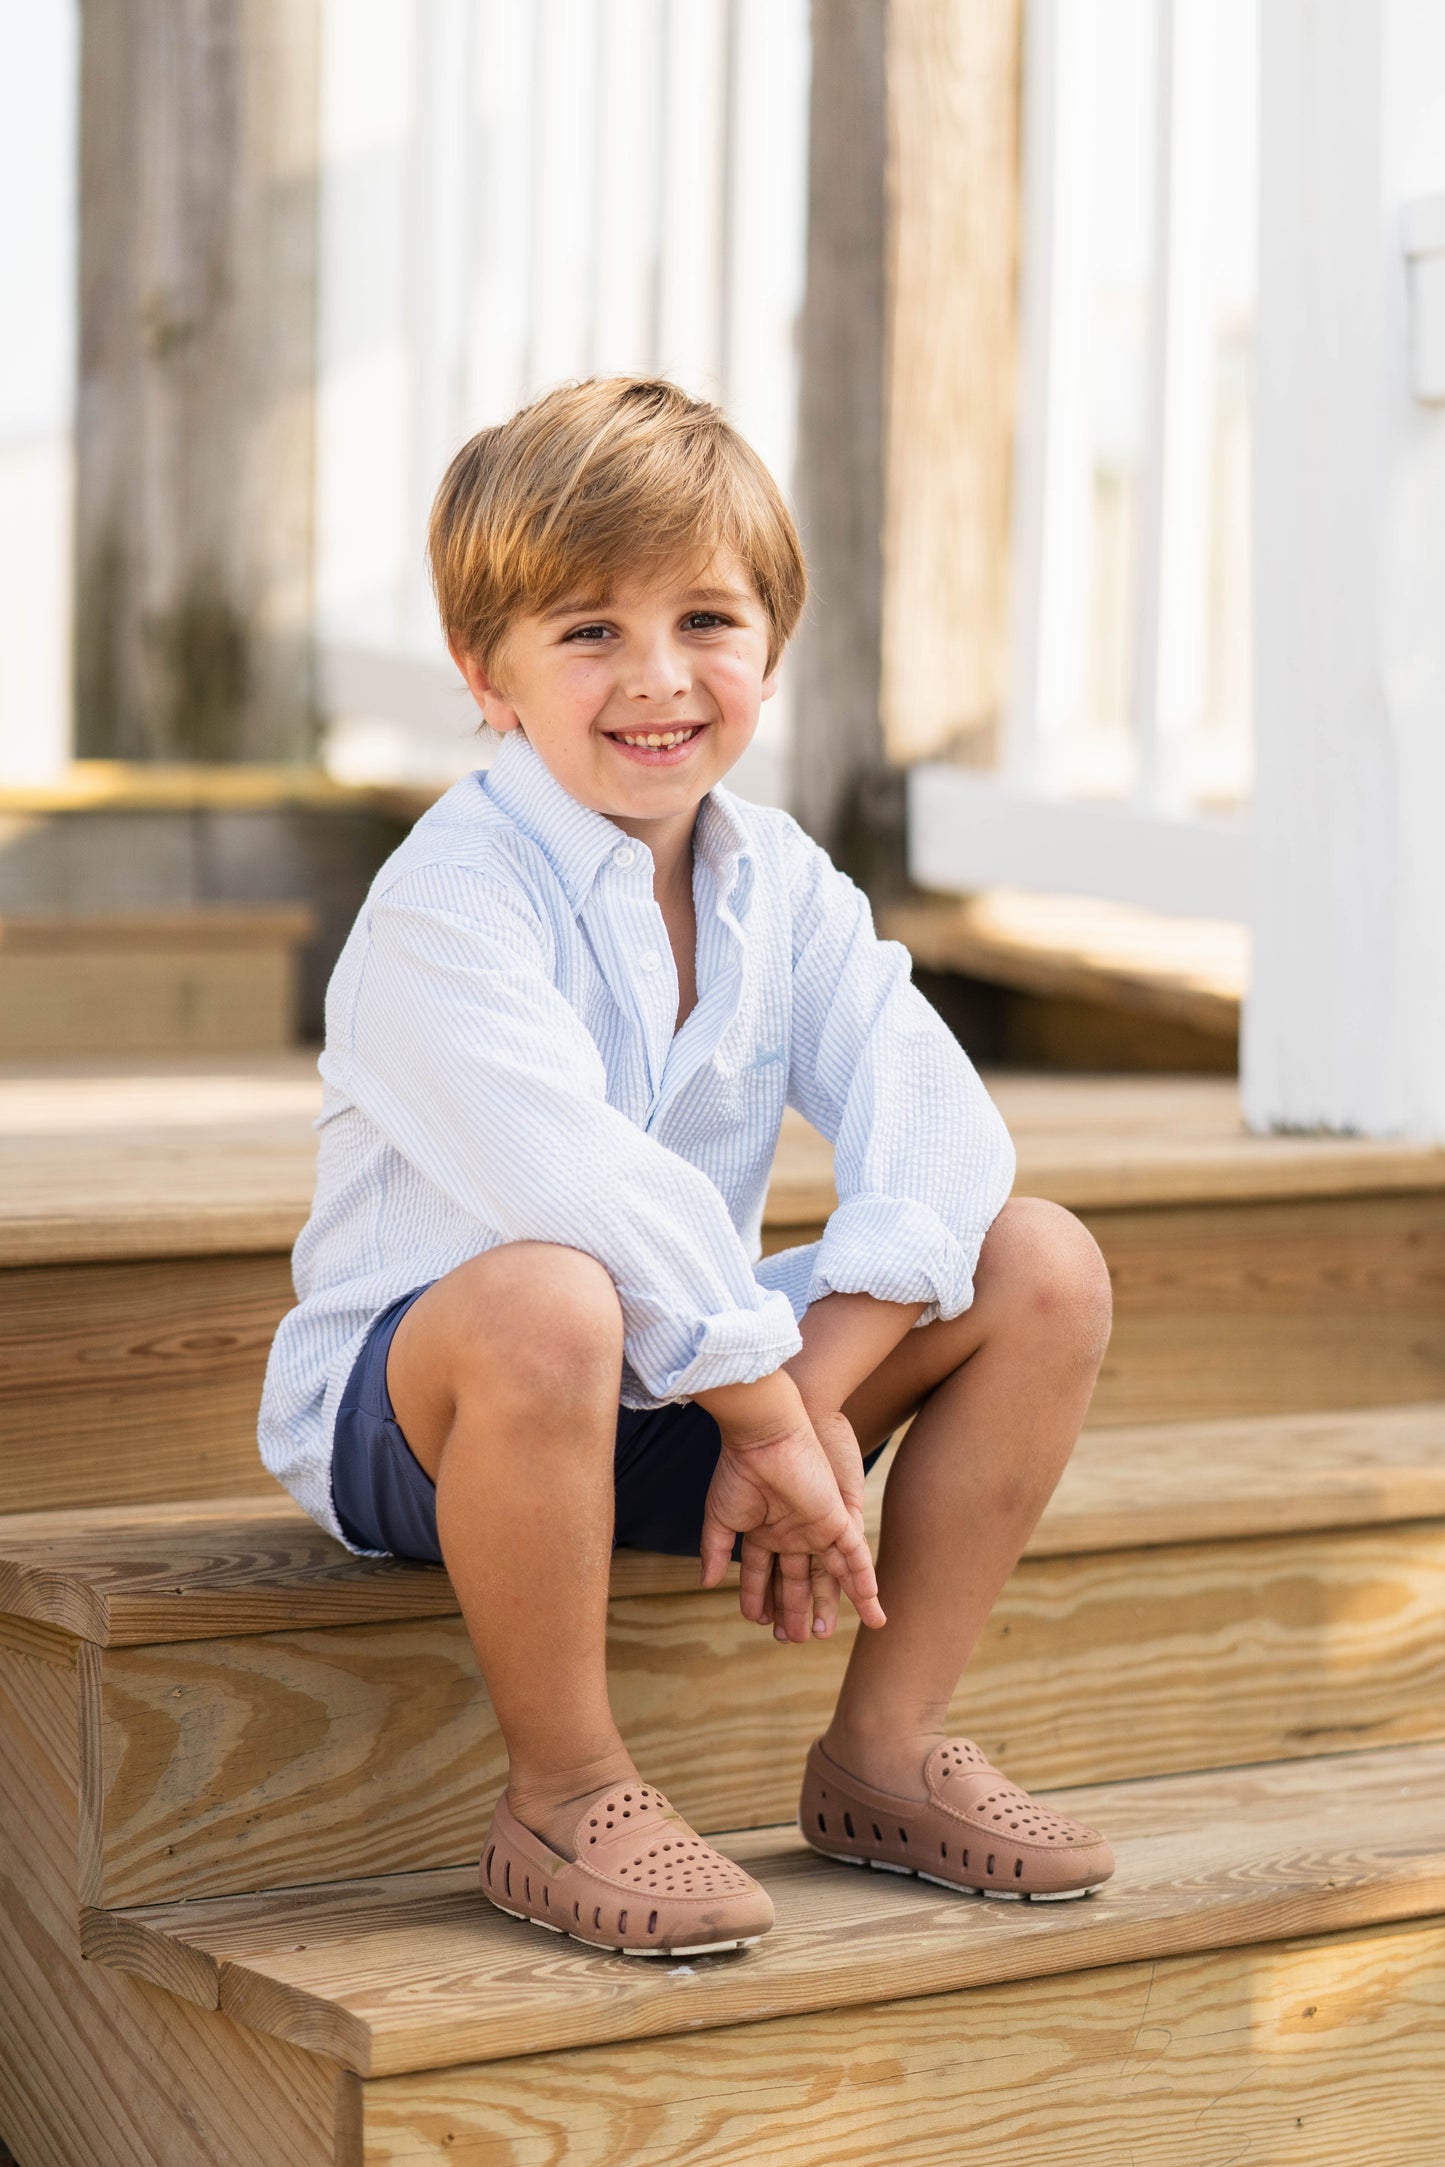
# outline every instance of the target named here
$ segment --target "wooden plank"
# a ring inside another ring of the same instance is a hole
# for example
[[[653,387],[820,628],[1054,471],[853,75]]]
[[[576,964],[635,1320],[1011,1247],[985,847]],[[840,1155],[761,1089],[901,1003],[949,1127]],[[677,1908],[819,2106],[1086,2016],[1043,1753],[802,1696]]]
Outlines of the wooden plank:
[[[321,8],[316,0],[212,0],[179,42],[167,15],[96,8],[81,18],[79,85],[79,338],[75,435],[76,745],[86,755],[192,762],[310,762],[316,749],[316,697],[309,607],[313,559]]]
[[[1438,2080],[1438,2041],[1445,2018],[1445,1937],[1437,1926],[1407,1925],[915,1999],[710,2032],[696,2038],[642,2042],[366,2082],[363,2094],[366,2167],[414,2167],[444,2158],[456,2167],[674,2167],[734,2167],[785,2160],[787,2167],[919,2167],[986,2158],[992,2167],[1111,2167],[1135,2159],[1159,2167],[1219,2167],[1224,2160],[1268,2160],[1270,2167],[1413,2167],[1445,2155],[1445,2089]]]
[[[1179,1074],[1233,1076],[1237,1071],[1237,1040],[1197,1030],[1190,1025],[1062,996],[1043,996],[1006,989],[998,995],[999,1057],[1011,1065],[1070,1073]]]
[[[369,2077],[618,2041],[657,2038],[1081,1971],[1424,1918],[1445,1909],[1445,1862],[1439,1807],[1445,1780],[1445,1747],[1430,1746],[1064,1793],[1054,1803],[1110,1831],[1121,1864],[1105,1894],[1085,1902],[1044,1907],[978,1903],[911,1879],[851,1872],[809,1853],[796,1832],[775,1829],[729,1840],[728,1848],[771,1888],[780,1923],[758,1947],[728,1960],[660,1966],[621,1963],[539,1934],[488,1907],[470,1870],[382,1890],[337,1888],[329,1905],[310,1892],[182,1905],[129,1922],[134,1934],[165,1932],[210,1955],[219,1968],[220,2007],[238,2021],[336,2059]]]
[[[454,1614],[457,1605],[444,1571],[403,1561],[355,1558],[325,1534],[284,1494],[0,1516],[0,1612],[37,1620],[100,1644],[127,1645]],[[1445,1404],[1216,1422],[1087,1429],[1028,1547],[1031,1558],[1445,1518]],[[697,1561],[622,1549],[612,1558],[613,1597],[685,1593],[697,1587]],[[887,1461],[876,1468],[868,1489],[869,1532],[876,1539]]]
[[[1093,899],[1050,896],[997,890],[966,898],[921,897],[889,906],[879,913],[879,933],[908,947],[917,966],[960,973],[1041,995],[1067,996],[1177,1023],[1227,1039],[1237,1036],[1248,958],[1248,929],[1228,922],[1168,918]]]
[[[5,1516],[0,1522],[0,1607],[93,1639],[117,1644],[447,1613],[455,1607],[449,1587],[435,1568],[349,1557],[278,1491],[264,1497]],[[1439,1516],[1441,1504],[1440,1408],[1429,1406],[1222,1423],[1143,1425],[1087,1431],[1028,1549],[1035,1556],[1090,1549]],[[623,1550],[612,1561],[614,1595],[682,1592],[697,1585],[694,1561]],[[876,1535],[883,1463],[870,1486],[870,1527]]]
[[[1108,1259],[1114,1290],[1114,1328],[1090,1415],[1100,1423],[1216,1418],[1410,1402],[1436,1397],[1445,1387],[1445,1201],[1429,1195],[1361,1196],[1081,1212]]]
[[[887,756],[895,765],[967,746],[975,760],[996,752],[995,730],[1006,698],[1011,475],[1016,404],[1021,5],[1012,0],[894,0],[888,11],[888,348],[885,378],[881,718]]]
[[[4,1274],[0,1315],[0,1485],[12,1510],[29,1510],[274,1491],[256,1445],[256,1422],[267,1355],[279,1319],[294,1302],[286,1256],[262,1254],[16,1268]]]
[[[888,153],[887,0],[838,0],[810,12],[810,91],[805,297],[798,328],[798,416],[794,484],[813,592],[790,659],[794,701],[791,801],[805,827],[829,849],[836,846],[858,775],[880,765],[884,752],[880,725],[883,549],[886,509],[884,385],[889,341],[887,159]]]
[[[1439,1629],[1445,1524],[1430,1521],[1383,1529],[1025,1559],[997,1604],[954,1702],[950,1720],[1027,1786],[1256,1762],[1445,1736],[1445,1653]],[[86,1901],[109,1906],[453,1864],[474,1855],[505,1772],[505,1750],[459,1617],[103,1650],[99,1720],[86,1734],[97,1821],[86,1876]],[[806,1746],[826,1725],[856,1628],[848,1622],[831,1641],[789,1648],[741,1617],[734,1594],[728,1591],[614,1600],[609,1619],[608,1665],[613,1707],[638,1764],[703,1829],[764,1826],[793,1816]]]
[[[299,965],[291,949],[268,944],[248,950],[226,947],[203,953],[182,949],[173,955],[157,947],[141,948],[122,957],[104,953],[55,955],[0,952],[0,1056],[84,1053],[278,1050],[295,1039]]]
[[[1430,1399],[1445,1389],[1445,1201],[1438,1192],[1311,1194],[1307,1186],[1287,1200],[1230,1195],[1227,1168],[1216,1202],[1103,1206],[1088,1203],[1087,1152],[1074,1145],[1074,1164],[1043,1165],[1040,1181],[1021,1174],[1017,1188],[1071,1203],[1098,1239],[1114,1279],[1114,1326],[1090,1419],[1102,1423],[1205,1419]],[[1146,1189],[1128,1167],[1101,1168],[1097,1189]],[[764,1229],[764,1248],[770,1252],[806,1238],[808,1229]]]
[[[311,1054],[214,1059],[13,1064],[0,1079],[0,1266],[89,1258],[288,1249],[307,1214],[313,1189],[319,1084]],[[1045,1195],[1078,1210],[1145,1204],[1445,1191],[1445,1148],[1341,1138],[1249,1136],[1241,1127],[1236,1089],[1228,1078],[1029,1076],[999,1072],[986,1079],[1019,1147],[1018,1191]],[[766,1247],[813,1237],[835,1204],[831,1147],[791,1109],[785,1117],[765,1214]]]
[[[174,911],[116,911],[102,916],[55,912],[0,913],[0,957],[43,957],[71,962],[101,953],[112,960],[148,950],[166,954],[216,954],[232,950],[289,949],[315,936],[317,915],[307,906],[283,903],[240,907],[205,903]]]
[[[311,1125],[321,1100],[314,1054],[281,1055],[54,1062],[8,1063],[0,1080],[0,1265],[261,1251],[287,1252],[308,1211],[314,1180],[316,1141]]]
[[[144,1983],[82,1960],[77,1937],[79,1671],[93,1654],[71,1642],[67,1661],[9,1645],[0,1650],[0,1902],[6,1925],[0,1940],[0,2124],[28,2167],[51,2161],[77,2167],[272,2167],[359,2167],[359,2108],[355,2080],[295,2048],[234,2024],[211,2007],[206,2014]]]
[[[1251,1135],[1242,1125],[1236,1086],[1225,1078],[1048,1076],[995,1071],[985,1078],[1019,1149],[1019,1192],[1044,1194],[1076,1210],[1155,1204],[1390,1193],[1409,1189],[1438,1192],[1445,1187],[1445,1148],[1356,1138]]]
[[[369,808],[386,804],[389,789],[341,782],[322,769],[297,762],[277,766],[258,762],[233,765],[94,759],[76,759],[55,780],[42,783],[0,783],[0,814],[66,813],[86,809],[123,810],[268,810],[288,805]],[[439,786],[423,797],[410,816],[413,820],[442,793]]]

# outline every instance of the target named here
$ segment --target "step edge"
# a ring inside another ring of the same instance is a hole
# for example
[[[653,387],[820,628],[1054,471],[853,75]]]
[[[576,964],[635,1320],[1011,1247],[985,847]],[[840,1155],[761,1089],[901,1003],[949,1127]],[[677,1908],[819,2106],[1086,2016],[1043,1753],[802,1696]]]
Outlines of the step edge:
[[[202,1588],[192,1597],[168,1595],[152,1586],[111,1591],[104,1566],[56,1566],[23,1553],[57,1523],[57,1538],[75,1534],[82,1515],[70,1508],[0,1515],[0,1612],[103,1646],[140,1646],[426,1620],[459,1614],[450,1586],[433,1569],[355,1573],[339,1549],[294,1586],[262,1583],[234,1595]],[[1445,1518],[1445,1456],[1437,1467],[1426,1458],[1428,1447],[1406,1434],[1396,1456],[1325,1468],[1318,1487],[1302,1498],[1287,1490],[1130,1504],[1106,1497],[1101,1502],[1054,1505],[1023,1552],[1026,1561],[1426,1526]],[[1403,1425],[1438,1420],[1445,1435],[1445,1402],[1427,1401],[1389,1409],[1341,1409],[1318,1417],[1279,1416],[1226,1422],[1139,1424],[1140,1436],[1159,1448],[1219,1432],[1285,1433],[1313,1421],[1328,1436],[1397,1417]],[[609,1598],[614,1603],[699,1593],[696,1561],[625,1549],[614,1557]],[[185,1524],[274,1518],[281,1530],[305,1518],[278,1495],[200,1501],[185,1517]],[[112,1508],[117,1547],[123,1547],[132,1516],[129,1508]],[[133,1520],[154,1527],[155,1508],[136,1507]],[[1114,1426],[1107,1432],[1113,1441],[1127,1440],[1130,1426]],[[737,1568],[730,1565],[722,1589],[736,1586]],[[172,1568],[156,1566],[156,1580],[172,1579]]]
[[[24,1585],[6,1587],[5,1560],[0,1557],[0,1616],[57,1631],[85,1644],[110,1649],[180,1645],[211,1640],[249,1640],[284,1634],[423,1623],[462,1615],[456,1599],[372,1606],[307,1604],[304,1595],[287,1615],[276,1615],[286,1595],[268,1597],[272,1615],[238,1605],[233,1616],[214,1608],[208,1621],[157,1617],[151,1598],[106,1598],[91,1585],[27,1570],[27,1577],[59,1579],[59,1597]],[[1103,1510],[1093,1517],[1106,1524],[1091,1529],[1084,1525],[1027,1547],[1016,1570],[1065,1560],[1265,1543],[1440,1527],[1445,1521],[1444,1496],[1429,1510],[1401,1507],[1365,1513],[1356,1508],[1330,1512],[1321,1498],[1288,1525],[1253,1526],[1222,1512],[1186,1528],[1174,1525],[1162,1509],[1154,1520],[1143,1514],[1127,1536],[1111,1533]],[[614,1586],[609,1592],[609,1605],[725,1594],[737,1589],[739,1574],[735,1564],[712,1589],[700,1589],[693,1572],[674,1581],[662,1575],[646,1584]]]
[[[1211,1889],[1203,1901],[1182,1899],[1151,1915],[1121,1923],[1080,1955],[1076,1936],[1041,1933],[1034,1945],[923,1947],[911,1954],[909,1971],[880,1992],[875,1974],[860,1977],[857,1989],[828,1976],[814,1990],[794,1977],[769,1997],[765,1978],[755,1976],[746,2014],[731,2006],[715,2014],[692,1996],[661,1995],[610,2024],[591,2008],[577,2015],[549,2010],[525,2043],[462,2033],[441,2054],[403,2030],[377,2034],[345,2001],[255,1970],[243,1957],[203,1955],[218,1977],[219,2010],[243,2026],[335,2058],[362,2078],[407,2074],[574,2048],[737,2026],[791,2015],[858,2007],[1137,1962],[1433,1918],[1445,1923],[1445,1837],[1434,1851],[1389,1860],[1387,1835],[1373,1840],[1372,1864],[1327,1881],[1259,1893],[1245,1884]],[[143,1953],[147,1937],[175,1939],[191,1906],[176,1902],[106,1915],[126,1931],[91,1929],[93,1946],[116,1952],[96,1959],[166,1986],[164,1952]],[[770,1840],[782,1840],[792,1858],[807,1850],[790,1823],[774,1829],[740,1832],[737,1852],[757,1860]],[[451,1894],[469,1892],[474,1876],[471,1868],[377,1878],[371,1887],[414,1879]],[[1427,1745],[1380,1749],[1401,1774],[1440,1747]],[[1220,1770],[1140,1781],[1180,1786],[1218,1780]],[[1357,1832],[1351,1845],[1332,1855],[1336,1873],[1365,1842]],[[333,1882],[296,1890],[317,1898],[352,1885]],[[1303,1765],[1261,1763],[1253,1775],[1288,1766],[1299,1777]],[[1351,1757],[1334,1754],[1314,1757],[1316,1770]],[[1077,1802],[1088,1794],[1076,1791],[1041,1794]],[[236,1906],[246,1898],[211,1899]],[[755,1973],[762,1961],[742,1958]]]
[[[875,1977],[860,1976],[855,1988],[831,1979],[769,1995],[760,1980],[747,2011],[672,2013],[673,1996],[630,2012],[626,2025],[601,2025],[554,2011],[528,2040],[498,2044],[479,2027],[438,2052],[435,2033],[419,2043],[404,2033],[377,2033],[343,2003],[274,1980],[234,1958],[221,1961],[219,2011],[242,2026],[333,2057],[362,2078],[408,2074],[588,2046],[668,2037],[829,2010],[838,2010],[1107,1968],[1115,1964],[1162,1959],[1436,1917],[1445,1925],[1445,1857],[1444,1853],[1427,1867],[1356,1881],[1340,1889],[1290,1891],[1264,1899],[1241,1899],[1131,1923],[1090,1954],[1041,1939],[1035,1953],[1014,1946],[980,1965],[921,1958],[882,1992]]]

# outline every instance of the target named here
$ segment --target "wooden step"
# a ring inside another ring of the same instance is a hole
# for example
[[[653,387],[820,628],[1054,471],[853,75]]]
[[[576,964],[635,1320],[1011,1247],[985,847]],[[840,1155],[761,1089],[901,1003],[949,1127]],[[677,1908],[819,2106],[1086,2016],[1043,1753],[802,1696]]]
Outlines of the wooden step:
[[[1235,922],[1172,917],[1098,899],[998,889],[964,897],[924,894],[885,907],[878,924],[883,937],[903,942],[921,968],[956,973],[1038,995],[1057,997],[1187,1026],[1194,1032],[1226,1040],[1236,1039],[1249,962],[1248,928]]]
[[[912,951],[915,981],[972,1051],[996,1064],[1074,1072],[1236,1073],[1242,996],[1248,969],[1248,928],[1229,921],[1176,918],[1098,899],[998,889],[963,897],[918,892],[879,911],[879,931]]]
[[[52,912],[0,917],[0,1058],[32,1058],[57,1055],[270,1052],[289,1046],[296,1037],[300,949],[316,932],[315,914],[299,905],[199,906],[178,911],[111,912],[99,917]]]
[[[351,1558],[281,1498],[95,1514],[17,1516],[0,1524],[0,1606],[31,1630],[78,1637],[88,1686],[81,1719],[86,1808],[81,1883],[87,1903],[110,1906],[456,1863],[472,1854],[504,1773],[503,1749],[446,1576],[440,1569]],[[1437,1626],[1445,1543],[1445,1409],[1435,1406],[1345,1416],[1091,1431],[986,1630],[953,1717],[1025,1784],[1100,1780],[1432,1738],[1445,1734],[1445,1655]],[[699,1591],[692,1562],[620,1552],[615,1562],[609,1663],[619,1720],[642,1766],[702,1828],[768,1825],[792,1813],[805,1746],[825,1722],[851,1637],[789,1649],[740,1619],[733,1590]]]
[[[288,1252],[311,1200],[318,1084],[309,1056],[269,1061],[11,1070],[0,1076],[0,1490],[13,1510],[266,1492],[253,1437],[265,1360],[277,1322],[293,1300]],[[1247,1137],[1231,1086],[1171,1079],[1095,1080],[999,1076],[990,1080],[1019,1145],[1019,1191],[1050,1196],[1081,1213],[1100,1241],[1115,1277],[1116,1326],[1092,1418],[1103,1424],[1412,1402],[1445,1393],[1445,1151],[1343,1140]],[[792,1113],[785,1123],[765,1213],[765,1249],[815,1237],[834,1202],[830,1146]]]
[[[402,2167],[635,2167],[642,2159],[709,2167],[859,2167],[882,2156],[911,2167],[985,2155],[1000,2167],[1151,2159],[1198,2167],[1244,2157],[1292,2167],[1421,2167],[1445,2146],[1437,2045],[1445,2000],[1440,1749],[1413,1749],[1100,1791],[1069,1801],[1106,1821],[1121,1865],[1107,1892],[1079,1907],[989,1906],[817,1862],[786,1832],[737,1840],[780,1897],[780,1927],[745,1956],[647,1968],[551,1942],[481,1906],[473,1870],[83,1922],[98,1961],[81,1958],[75,1887],[85,1644],[41,1626],[0,1626],[0,2126],[28,2167]]]
[[[1445,2155],[1445,2093],[1438,2080],[1438,2042],[1445,2009],[1445,1938],[1437,1924],[1409,1924],[1148,1961],[665,2038],[360,2082],[357,2110],[366,2167],[552,2167],[634,2167],[644,2159],[711,2167],[843,2167],[933,2167],[985,2160],[993,2167],[1167,2162],[1174,2167],[1268,2160],[1275,2167],[1432,2167]]]
[[[1108,1831],[1117,1851],[1117,1877],[1097,1899],[1052,1907],[974,1903],[913,1879],[853,1872],[816,1857],[792,1827],[732,1833],[720,1839],[773,1893],[779,1924],[760,1945],[729,1960],[650,1965],[604,1958],[500,1915],[480,1895],[475,1867],[85,1917],[85,1952],[266,2034],[335,2058],[365,2078],[473,2065],[874,2005],[1183,1955],[1429,1917],[1445,1910],[1445,1746],[1431,1745],[1063,1791],[1049,1802]]]

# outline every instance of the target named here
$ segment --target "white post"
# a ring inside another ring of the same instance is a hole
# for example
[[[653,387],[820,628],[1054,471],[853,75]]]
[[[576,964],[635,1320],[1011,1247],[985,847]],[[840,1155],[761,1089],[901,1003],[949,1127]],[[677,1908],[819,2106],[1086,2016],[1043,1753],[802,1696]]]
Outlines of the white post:
[[[1414,200],[1445,191],[1445,11],[1436,0],[1269,0],[1262,12],[1260,278],[1256,352],[1254,574],[1256,729],[1254,984],[1245,1015],[1242,1092],[1250,1125],[1445,1138],[1445,400],[1417,398],[1411,382],[1410,294],[1401,215]]]

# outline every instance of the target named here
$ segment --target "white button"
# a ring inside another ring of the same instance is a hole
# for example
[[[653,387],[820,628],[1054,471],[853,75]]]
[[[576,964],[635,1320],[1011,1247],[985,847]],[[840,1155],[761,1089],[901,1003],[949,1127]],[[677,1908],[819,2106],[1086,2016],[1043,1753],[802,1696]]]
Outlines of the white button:
[[[641,952],[638,957],[638,963],[640,968],[645,971],[652,971],[660,967],[661,958],[657,951],[648,949]]]
[[[629,867],[635,862],[636,852],[631,846],[623,845],[614,850],[613,861],[618,867],[625,868]]]

